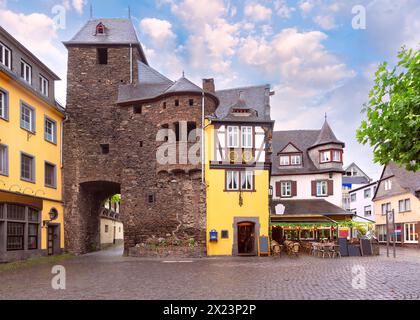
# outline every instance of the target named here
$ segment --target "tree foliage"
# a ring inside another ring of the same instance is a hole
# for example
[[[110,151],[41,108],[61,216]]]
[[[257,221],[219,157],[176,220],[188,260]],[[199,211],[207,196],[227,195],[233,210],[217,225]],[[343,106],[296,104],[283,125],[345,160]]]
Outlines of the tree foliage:
[[[390,70],[387,61],[381,64],[375,74],[375,84],[369,94],[369,101],[365,103],[362,110],[366,113],[367,119],[363,120],[357,132],[357,140],[363,144],[369,143],[374,149],[374,162],[384,165],[392,161],[411,171],[420,170],[420,50],[415,51],[403,48],[398,54],[399,61],[397,65]]]
[[[111,197],[111,202],[112,204],[121,202],[121,194],[116,194]]]

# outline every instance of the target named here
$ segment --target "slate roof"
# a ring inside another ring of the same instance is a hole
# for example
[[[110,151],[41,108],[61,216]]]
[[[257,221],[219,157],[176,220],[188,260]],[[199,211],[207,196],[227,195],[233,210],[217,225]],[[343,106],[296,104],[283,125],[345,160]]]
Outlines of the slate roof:
[[[344,171],[348,171],[351,167],[353,167],[357,169],[359,171],[370,181],[372,180],[356,163],[352,162],[351,164],[344,168]]]
[[[340,144],[344,147],[345,143],[339,140],[338,140],[329,125],[327,121],[326,119],[320,131],[319,135],[316,140],[311,147],[312,148],[322,145],[333,143]]]
[[[189,80],[183,76],[165,91],[165,93],[185,92],[195,92],[202,93],[203,91],[200,87],[196,85]]]
[[[168,86],[173,84],[173,81],[172,81],[154,69],[147,65],[141,61],[137,61],[138,67],[138,76],[139,83],[152,84],[167,84]]]
[[[274,131],[272,141],[272,164],[273,162],[272,171],[272,175],[294,174],[331,172],[331,169],[318,169],[311,160],[308,154],[308,150],[318,145],[328,143],[336,143],[344,145],[344,143],[339,141],[335,136],[326,120],[321,130],[301,130],[279,131]],[[286,147],[290,142],[297,148],[302,151],[302,167],[292,167],[279,169],[278,165],[280,162],[278,153]]]
[[[64,42],[65,45],[99,45],[103,44],[112,45],[126,44],[124,45],[133,44],[138,48],[143,59],[147,63],[145,55],[137,36],[136,31],[131,20],[129,19],[111,18],[113,19],[106,18],[101,19],[90,19],[76,34],[71,40]],[[96,34],[96,26],[101,22],[105,27],[105,34]]]
[[[25,81],[19,76],[6,67],[1,64],[0,65],[0,72],[2,72],[6,74],[15,81],[22,85],[25,89],[29,91],[47,104],[53,108],[57,110],[64,115],[65,111],[65,108],[56,100],[52,100],[42,94],[38,91],[31,85],[29,84]]]
[[[5,29],[1,26],[0,27],[0,34],[15,45],[15,46],[36,63],[38,67],[39,67],[44,71],[48,73],[53,79],[54,80],[61,80],[59,76],[57,75],[45,64],[27,48],[21,43]]]
[[[291,131],[273,131],[272,146],[273,151],[272,156],[272,174],[286,173],[291,174],[291,173],[314,172],[319,172],[319,169],[316,168],[306,151],[313,145],[317,138],[321,130],[293,130]],[[281,163],[280,162],[278,153],[287,146],[291,141],[297,148],[303,152],[302,161],[303,166],[301,168],[279,169],[277,164]]]
[[[324,199],[306,199],[302,200],[283,200],[271,201],[271,213],[276,213],[275,209],[276,205],[281,204],[285,206],[284,214],[316,214],[328,216],[329,215],[352,215],[352,213],[347,211],[342,208],[335,205],[329,202]]]
[[[138,60],[139,75],[138,84],[121,85],[119,88],[118,103],[123,103],[142,100],[153,99],[165,94],[170,94],[179,92],[198,93],[204,92],[201,88],[183,76],[181,78],[174,82],[169,79],[154,69],[142,62]]]
[[[216,111],[214,120],[219,121],[232,121],[265,122],[271,121],[270,112],[270,85],[263,85],[261,86],[255,86],[236,88],[216,91],[216,95],[219,99],[220,103]],[[236,108],[250,109],[251,111],[249,116],[235,116],[231,110]]]
[[[400,186],[410,192],[414,194],[420,189],[420,171],[413,172],[409,171],[408,171],[404,168],[399,166],[393,162],[392,162],[387,165],[387,167],[395,178]],[[383,176],[382,175],[381,180],[387,177]]]
[[[71,40],[66,43],[75,43],[80,44],[84,43],[89,44],[99,43],[116,44],[130,44],[139,43],[136,32],[132,23],[131,19],[92,19],[87,22]],[[105,27],[105,35],[96,35],[96,26],[102,22]]]

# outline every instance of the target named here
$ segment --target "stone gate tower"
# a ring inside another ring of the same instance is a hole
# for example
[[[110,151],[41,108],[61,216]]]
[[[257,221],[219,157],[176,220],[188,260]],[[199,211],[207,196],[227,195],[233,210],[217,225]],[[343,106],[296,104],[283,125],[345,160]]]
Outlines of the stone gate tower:
[[[67,250],[74,253],[84,253],[99,248],[99,210],[103,200],[116,193],[121,193],[122,199],[120,212],[125,231],[125,250],[152,237],[184,240],[193,238],[202,243],[205,241],[205,196],[201,182],[201,164],[189,162],[184,151],[200,144],[195,128],[201,128],[202,118],[202,101],[205,101],[205,116],[213,114],[218,104],[212,80],[204,80],[205,91],[183,77],[174,83],[149,66],[131,21],[127,19],[92,19],[69,41],[64,43],[68,50],[68,61],[67,118],[64,128],[64,169],[65,237]],[[176,155],[176,163],[164,161],[173,150]],[[166,152],[157,152],[162,145],[168,146]]]

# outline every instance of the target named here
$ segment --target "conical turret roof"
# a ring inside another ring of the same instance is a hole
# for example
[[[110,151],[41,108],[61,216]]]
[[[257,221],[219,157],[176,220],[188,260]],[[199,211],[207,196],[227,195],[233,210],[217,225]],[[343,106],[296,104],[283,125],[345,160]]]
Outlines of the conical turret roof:
[[[334,143],[332,144],[340,144],[344,147],[345,143],[337,139],[334,133],[328,123],[326,119],[315,142],[311,147],[312,148],[322,145]]]
[[[203,92],[203,90],[192,82],[183,76],[182,77],[166,90],[165,93],[184,92]]]

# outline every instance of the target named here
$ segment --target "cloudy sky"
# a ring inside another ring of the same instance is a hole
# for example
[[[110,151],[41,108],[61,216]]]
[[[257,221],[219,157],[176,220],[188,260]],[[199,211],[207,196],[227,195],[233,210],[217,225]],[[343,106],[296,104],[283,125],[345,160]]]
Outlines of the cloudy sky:
[[[420,42],[420,4],[418,0],[341,0],[337,1],[321,0],[244,0],[144,0],[140,1],[120,0],[0,0],[0,24],[33,52],[65,80],[66,76],[66,51],[61,41],[69,40],[89,18],[92,4],[94,17],[127,17],[130,6],[132,19],[151,65],[173,80],[179,78],[184,70],[187,77],[200,85],[202,78],[214,77],[218,89],[245,85],[270,84],[276,93],[271,102],[273,117],[276,121],[276,130],[305,129],[317,129],[321,127],[326,113],[330,124],[338,138],[346,142],[345,163],[355,162],[369,175],[378,179],[380,167],[372,163],[372,153],[369,147],[360,146],[355,139],[355,132],[362,118],[361,106],[367,99],[377,65],[383,61],[395,62],[395,56],[401,46],[416,47]],[[64,104],[66,84],[64,80],[57,84],[57,99]],[[366,17],[364,26],[363,11]]]

